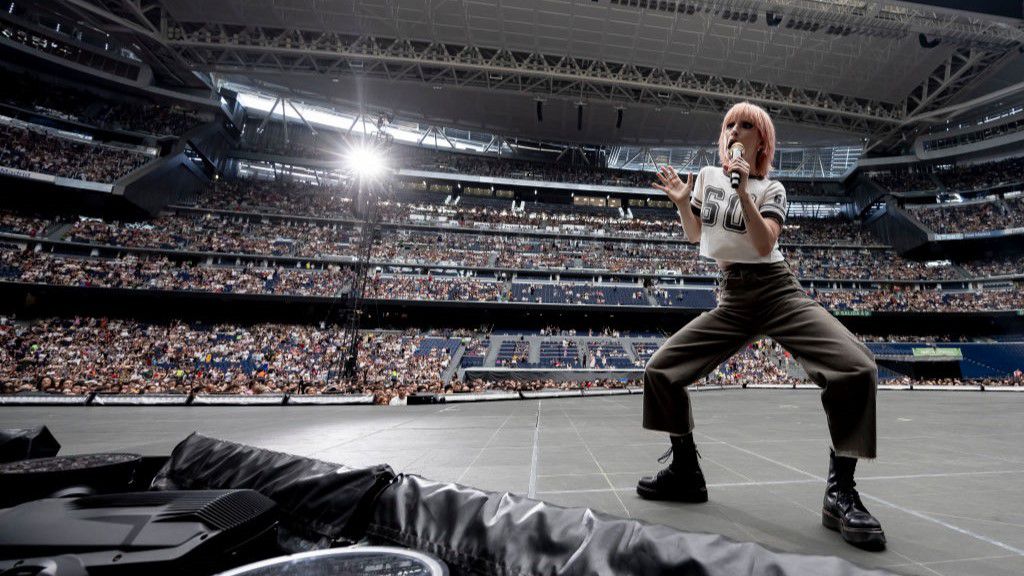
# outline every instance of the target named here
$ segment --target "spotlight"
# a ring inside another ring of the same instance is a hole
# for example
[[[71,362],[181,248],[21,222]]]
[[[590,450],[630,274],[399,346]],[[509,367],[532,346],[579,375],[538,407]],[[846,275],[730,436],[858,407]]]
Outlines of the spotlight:
[[[347,167],[353,172],[364,178],[373,178],[382,174],[386,167],[385,160],[378,151],[371,147],[363,146],[359,146],[351,149],[345,156]]]

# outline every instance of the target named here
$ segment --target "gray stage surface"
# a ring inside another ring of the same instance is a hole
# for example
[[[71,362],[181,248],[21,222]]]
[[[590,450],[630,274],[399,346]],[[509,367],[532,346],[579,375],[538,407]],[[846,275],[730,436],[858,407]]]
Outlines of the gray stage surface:
[[[709,487],[710,503],[694,505],[643,501],[633,491],[638,476],[658,470],[656,459],[668,445],[665,436],[641,429],[641,397],[621,396],[402,407],[22,407],[0,407],[0,428],[47,423],[68,454],[116,449],[151,455],[166,454],[193,429],[216,437],[350,465],[389,463],[395,470],[487,489],[520,493],[565,506],[582,506],[690,531],[719,533],[736,540],[757,542],[777,551],[841,556],[859,564],[913,575],[1021,575],[1024,567],[1024,394],[989,392],[879,392],[879,459],[859,464],[857,477],[864,502],[883,523],[890,547],[882,554],[857,550],[820,525],[820,508],[827,465],[827,432],[816,390],[713,390],[694,393],[696,437]]]

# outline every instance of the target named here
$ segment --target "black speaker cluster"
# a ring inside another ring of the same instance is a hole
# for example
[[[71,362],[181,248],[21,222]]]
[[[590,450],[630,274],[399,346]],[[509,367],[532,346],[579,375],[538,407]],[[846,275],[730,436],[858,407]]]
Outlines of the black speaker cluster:
[[[277,555],[277,507],[274,501],[253,490],[143,491],[155,465],[161,465],[168,459],[157,458],[155,464],[136,454],[108,453],[57,456],[61,446],[45,426],[33,428],[0,430],[0,548],[0,570],[1,574],[44,576],[211,574],[247,562]]]

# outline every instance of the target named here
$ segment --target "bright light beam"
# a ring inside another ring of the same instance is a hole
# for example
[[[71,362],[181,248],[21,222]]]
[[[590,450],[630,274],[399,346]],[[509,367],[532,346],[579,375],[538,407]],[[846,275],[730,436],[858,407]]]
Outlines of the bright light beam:
[[[385,160],[377,150],[369,147],[357,147],[352,149],[347,153],[345,158],[348,169],[362,177],[367,178],[373,178],[381,175],[386,170],[386,165]]]

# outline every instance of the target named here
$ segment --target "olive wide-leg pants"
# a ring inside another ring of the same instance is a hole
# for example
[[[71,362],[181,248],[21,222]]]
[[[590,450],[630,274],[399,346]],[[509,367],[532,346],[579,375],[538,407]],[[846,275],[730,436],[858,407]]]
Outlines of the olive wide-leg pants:
[[[792,354],[822,391],[821,395],[833,447],[838,455],[873,459],[876,455],[876,408],[877,368],[871,351],[834,317],[804,293],[786,261],[768,264],[734,264],[722,273],[718,306],[694,319],[673,335],[652,355],[644,370],[643,428],[678,434],[688,434],[694,427],[691,403],[685,387],[709,373],[756,337],[767,334]]]

